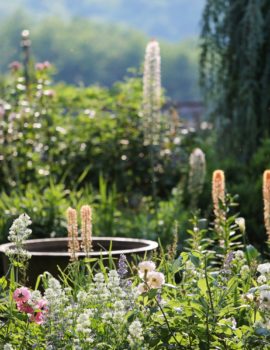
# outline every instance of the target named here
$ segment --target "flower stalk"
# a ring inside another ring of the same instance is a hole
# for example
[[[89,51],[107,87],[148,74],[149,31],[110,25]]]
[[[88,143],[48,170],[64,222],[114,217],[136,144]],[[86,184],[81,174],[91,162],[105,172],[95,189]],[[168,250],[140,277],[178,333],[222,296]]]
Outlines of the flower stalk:
[[[81,209],[81,233],[82,239],[81,246],[87,257],[92,248],[92,210],[90,206],[88,205],[84,205]]]
[[[151,40],[148,44],[146,48],[144,65],[143,84],[143,123],[144,141],[146,145],[159,144],[160,130],[160,119],[161,97],[161,90],[160,51],[159,43],[155,40]]]
[[[220,242],[220,246],[224,246],[224,233],[222,227],[223,223],[224,223],[226,218],[226,214],[224,209],[225,203],[225,176],[223,171],[221,170],[216,170],[213,172],[212,181],[212,192],[213,208],[215,216],[215,229],[218,234],[220,239],[219,244]]]
[[[67,218],[68,238],[69,238],[68,245],[68,250],[70,254],[70,261],[74,261],[78,259],[77,254],[79,251],[80,247],[78,237],[78,229],[77,218],[77,214],[76,210],[72,208],[68,208],[67,213]]]
[[[190,200],[191,206],[192,208],[196,208],[198,200],[198,198],[201,193],[202,192],[205,178],[206,170],[205,154],[204,153],[200,148],[195,148],[191,154],[190,153],[189,162],[189,172],[188,191],[190,195]]]
[[[265,170],[263,176],[263,193],[264,213],[264,222],[266,230],[267,236],[268,237],[267,239],[269,243],[270,239],[270,170]]]

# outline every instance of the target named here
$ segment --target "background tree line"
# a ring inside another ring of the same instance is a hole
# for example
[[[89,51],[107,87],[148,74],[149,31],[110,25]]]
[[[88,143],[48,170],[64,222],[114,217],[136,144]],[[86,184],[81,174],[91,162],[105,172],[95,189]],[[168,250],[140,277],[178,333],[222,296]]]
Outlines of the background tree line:
[[[14,11],[19,9],[29,12],[33,18],[42,18],[50,14],[66,20],[72,17],[94,19],[102,23],[107,22],[124,24],[130,27],[139,29],[151,36],[158,38],[163,38],[167,40],[176,42],[184,39],[188,37],[194,37],[199,35],[199,22],[204,4],[205,0],[128,0],[82,0],[78,1],[68,0],[59,0],[55,1],[45,0],[40,1],[32,0],[13,0],[8,2],[4,1],[0,2],[0,19],[7,17]]]
[[[21,30],[27,28],[31,30],[32,53],[37,61],[50,60],[56,67],[55,80],[80,85],[99,84],[105,86],[110,86],[116,81],[123,79],[127,72],[128,68],[135,67],[139,70],[143,61],[145,46],[149,39],[146,35],[141,32],[133,30],[121,25],[95,22],[80,18],[67,20],[54,17],[44,17],[41,21],[33,23],[27,15],[16,13],[1,22],[0,27],[1,44],[0,49],[0,71],[4,73],[11,61],[16,60],[20,57],[20,48],[19,43]],[[177,100],[198,100],[200,96],[198,85],[198,54],[197,41],[192,39],[178,44],[166,42],[161,42],[162,66],[162,77],[163,85],[168,96]]]

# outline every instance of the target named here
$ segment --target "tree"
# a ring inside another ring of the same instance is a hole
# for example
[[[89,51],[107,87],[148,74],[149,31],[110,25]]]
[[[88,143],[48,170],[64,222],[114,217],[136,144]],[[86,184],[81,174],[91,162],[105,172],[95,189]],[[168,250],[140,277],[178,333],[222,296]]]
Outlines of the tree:
[[[245,163],[249,161],[252,155],[265,138],[270,137],[270,120],[269,116],[270,98],[270,2],[266,0],[207,0],[204,11],[202,25],[201,80],[208,108],[209,114],[213,117],[218,133],[218,149],[225,154],[234,156]]]

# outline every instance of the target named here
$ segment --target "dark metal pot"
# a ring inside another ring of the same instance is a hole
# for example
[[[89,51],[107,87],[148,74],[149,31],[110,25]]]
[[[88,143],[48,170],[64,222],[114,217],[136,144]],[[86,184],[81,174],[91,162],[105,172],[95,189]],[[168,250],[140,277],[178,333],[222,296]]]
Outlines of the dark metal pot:
[[[63,270],[66,268],[70,260],[70,255],[68,252],[68,238],[49,238],[45,239],[39,239],[27,240],[24,245],[24,248],[30,252],[32,256],[29,262],[27,273],[30,286],[34,286],[37,277],[45,271],[49,272],[56,277],[57,277],[59,271],[58,266]],[[116,263],[122,253],[124,254],[130,262],[135,256],[140,256],[142,257],[159,248],[157,242],[141,239],[124,238],[114,237],[93,237],[93,252],[92,250],[88,258],[103,258],[106,266],[106,258],[112,257]],[[14,245],[10,243],[0,245],[0,258],[2,263],[3,273],[6,274],[9,268],[9,261],[5,253],[8,248],[11,249]],[[85,253],[81,252],[77,254],[79,259],[85,258]]]

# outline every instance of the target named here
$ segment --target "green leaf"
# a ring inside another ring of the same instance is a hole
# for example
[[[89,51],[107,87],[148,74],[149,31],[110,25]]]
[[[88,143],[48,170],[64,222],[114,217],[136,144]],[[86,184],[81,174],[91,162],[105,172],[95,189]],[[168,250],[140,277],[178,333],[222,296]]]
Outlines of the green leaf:
[[[251,245],[248,245],[246,248],[246,253],[248,256],[250,260],[256,259],[260,254],[259,253],[255,247]]]
[[[181,255],[182,260],[183,264],[185,264],[189,258],[189,253],[185,252],[182,252]]]
[[[1,279],[0,277],[0,288],[4,290],[7,286],[7,281],[4,275]]]
[[[190,253],[190,259],[194,266],[199,267],[200,265],[200,259],[196,256],[195,255]]]
[[[178,258],[173,262],[172,269],[172,273],[174,274],[178,272],[181,268],[183,265],[182,258],[180,257]]]
[[[198,281],[198,286],[202,293],[202,294],[206,295],[207,289],[207,284],[205,279],[201,279],[199,280]]]
[[[158,292],[158,289],[151,289],[147,294],[149,300],[154,299],[156,296]]]

